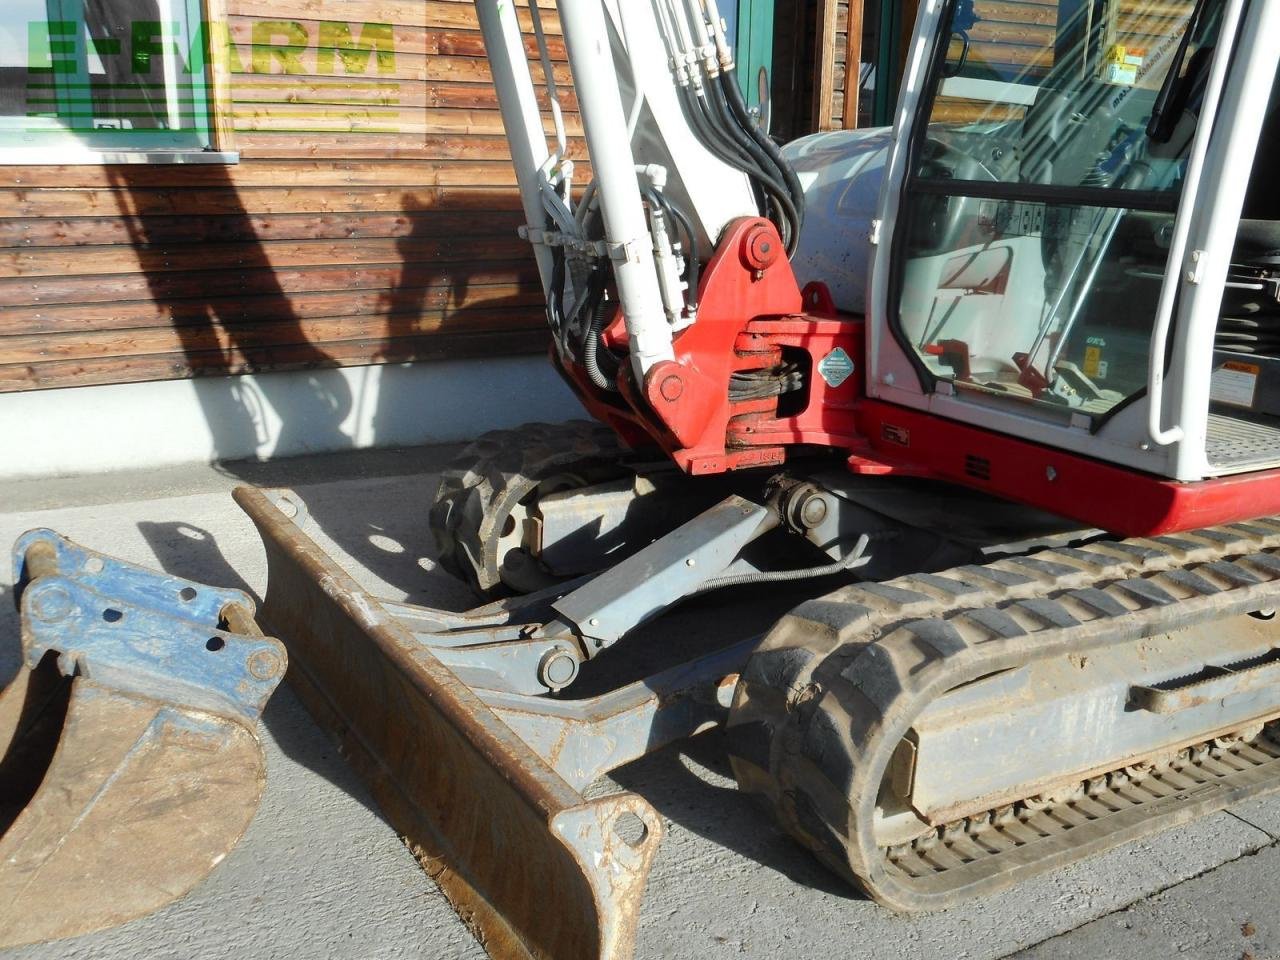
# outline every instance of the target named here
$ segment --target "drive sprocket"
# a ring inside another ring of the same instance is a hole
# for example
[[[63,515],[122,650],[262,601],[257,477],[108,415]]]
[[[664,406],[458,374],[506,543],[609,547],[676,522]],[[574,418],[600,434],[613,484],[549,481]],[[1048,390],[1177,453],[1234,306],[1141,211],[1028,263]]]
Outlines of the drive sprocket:
[[[489,432],[468,445],[443,471],[428,521],[437,544],[439,564],[469,584],[483,598],[537,590],[555,583],[522,545],[517,512],[539,496],[624,476],[623,449],[612,429],[594,421],[572,421],[560,424],[530,423],[513,429]]]

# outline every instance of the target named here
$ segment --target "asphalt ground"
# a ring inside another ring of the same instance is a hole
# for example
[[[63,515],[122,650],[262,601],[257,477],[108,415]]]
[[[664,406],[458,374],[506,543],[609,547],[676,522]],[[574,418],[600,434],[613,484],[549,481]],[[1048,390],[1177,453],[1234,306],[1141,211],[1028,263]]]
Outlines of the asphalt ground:
[[[651,874],[639,924],[638,958],[1000,958],[1007,957],[1280,959],[1280,798],[1257,801],[1043,876],[1002,895],[942,913],[904,918],[859,898],[783,836],[759,809],[734,789],[719,734],[711,733],[667,748],[615,772],[593,790],[624,788],[644,795],[662,814],[668,832]],[[194,892],[162,910],[113,930],[0,953],[0,960],[161,960],[319,958],[478,960],[485,954],[379,813],[368,794],[285,686],[269,704],[260,727],[268,764],[268,785],[261,807],[244,840]],[[310,506],[313,536],[376,594],[454,609],[466,608],[469,591],[434,566],[425,516],[438,469],[454,447],[298,459],[267,465],[237,465],[0,485],[0,544],[31,528],[45,525],[96,549],[201,581],[263,591],[266,561],[254,529],[231,500],[230,491],[240,481],[293,486]],[[0,680],[10,678],[18,665],[18,620],[7,598],[12,576],[6,569],[0,588]]]

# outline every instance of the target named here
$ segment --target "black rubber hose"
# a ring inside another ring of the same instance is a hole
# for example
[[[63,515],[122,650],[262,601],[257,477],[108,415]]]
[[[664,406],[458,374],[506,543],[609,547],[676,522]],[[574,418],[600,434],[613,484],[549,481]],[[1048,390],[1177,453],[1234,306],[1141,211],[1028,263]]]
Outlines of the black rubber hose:
[[[710,82],[717,105],[726,127],[730,128],[737,139],[751,154],[755,160],[768,175],[780,183],[787,182],[784,173],[772,154],[765,150],[761,140],[759,128],[749,115],[736,82],[730,79],[726,73],[722,73]]]
[[[770,173],[774,166],[764,151],[739,123],[728,103],[721,85],[712,83],[708,101],[720,115],[721,122],[741,148],[749,153],[759,170],[758,178],[761,185],[779,208],[782,221],[778,226],[789,255],[794,253],[799,237],[799,216],[788,189],[778,177]]]
[[[765,215],[767,193],[760,181],[764,173],[746,150],[718,123],[715,110],[706,96],[704,86],[704,95],[698,95],[688,88],[683,88],[686,110],[695,136],[721,161],[746,175],[750,180],[759,215]]]
[[[650,185],[642,189],[649,202],[662,210],[669,221],[682,230],[688,237],[690,254],[687,260],[685,279],[689,286],[688,309],[696,309],[698,301],[698,289],[700,281],[700,244],[691,222],[683,210],[669,198]]]
[[[777,144],[751,118],[737,81],[735,67],[721,73],[721,85],[726,90],[729,103],[736,116],[773,162],[780,173],[790,193],[799,218],[797,228],[802,227],[805,214],[805,196],[804,189],[792,165],[786,158]]]
[[[738,148],[730,139],[717,130],[711,118],[711,110],[704,98],[686,89],[684,92],[688,116],[695,135],[711,153],[727,165],[742,172],[752,178],[754,190],[754,173],[749,156]],[[763,198],[757,195],[757,205],[763,209]]]
[[[685,87],[682,91],[688,119],[695,135],[718,159],[747,176],[751,183],[761,215],[766,215],[765,202],[770,199],[781,211],[784,218],[790,217],[791,223],[798,222],[798,215],[787,211],[795,209],[783,184],[768,174],[759,161],[767,159],[762,151],[756,146],[758,160],[752,157],[745,144],[749,137],[739,130],[736,139],[721,125],[732,120],[726,103],[720,123],[716,122],[716,111],[711,100],[705,96],[700,97]],[[793,252],[798,240],[798,232],[791,229],[790,224],[778,223],[789,253]]]
[[[780,182],[776,171],[764,152],[741,126],[733,115],[719,84],[709,83],[706,87],[707,93],[706,100],[717,129],[750,158],[762,181],[772,180]]]
[[[568,354],[568,325],[563,313],[566,272],[565,256],[562,249],[552,248],[553,268],[547,305],[549,320],[562,357]]]
[[[609,376],[601,368],[599,351],[607,306],[603,296],[604,290],[603,269],[598,267],[591,277],[591,284],[588,294],[591,312],[585,333],[582,354],[584,368],[591,383],[601,390],[613,393],[619,392],[616,382],[617,369],[613,370],[613,376]]]
[[[685,279],[688,284],[688,307],[691,311],[696,310],[699,300],[699,292],[701,261],[700,241],[689,217],[675,202],[666,197],[661,198],[671,218],[675,220],[688,238],[688,265]]]

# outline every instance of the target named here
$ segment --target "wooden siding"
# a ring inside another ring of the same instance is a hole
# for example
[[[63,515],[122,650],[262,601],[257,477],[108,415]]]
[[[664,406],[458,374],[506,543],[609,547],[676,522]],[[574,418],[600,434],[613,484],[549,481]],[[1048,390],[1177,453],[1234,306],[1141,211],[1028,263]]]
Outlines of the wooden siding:
[[[514,234],[522,215],[472,3],[460,0],[221,0],[227,15],[213,17],[223,136],[242,155],[239,165],[0,166],[0,391],[541,350],[546,341],[540,291],[529,250]],[[555,16],[543,14],[561,83],[569,82]],[[571,134],[580,130],[570,92],[566,115]]]
[[[1058,30],[1059,0],[980,0],[975,7],[981,19],[970,32],[972,61],[982,63],[997,74],[1013,78],[1022,73],[1031,78],[1041,77],[1054,66],[1054,39]],[[1194,6],[1193,0],[1167,0],[1153,3],[1149,0],[1121,0],[1115,8],[1105,45],[1117,44],[1147,53],[1168,45],[1179,36]],[[957,122],[971,122],[1021,116],[1021,108],[1005,108],[957,98],[941,98],[934,108],[933,119]],[[1143,82],[1157,85],[1161,77],[1153,75]]]

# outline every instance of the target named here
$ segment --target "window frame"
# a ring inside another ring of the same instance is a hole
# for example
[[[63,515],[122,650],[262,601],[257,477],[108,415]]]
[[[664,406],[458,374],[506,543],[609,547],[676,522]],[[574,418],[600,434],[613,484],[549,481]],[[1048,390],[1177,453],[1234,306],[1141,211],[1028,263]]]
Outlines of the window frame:
[[[224,0],[195,0],[203,20],[205,44],[205,102],[208,112],[208,146],[132,147],[110,144],[94,145],[83,131],[74,134],[53,118],[31,117],[0,117],[0,133],[8,122],[19,121],[25,130],[47,126],[50,132],[65,135],[50,142],[23,146],[0,146],[0,167],[13,166],[154,164],[169,165],[233,165],[239,162],[231,119],[230,70],[226,55],[227,21]]]
[[[966,180],[941,181],[918,175],[937,101],[945,84],[945,69],[952,37],[951,29],[959,6],[959,0],[945,0],[940,15],[940,27],[928,52],[918,113],[909,133],[897,220],[899,227],[906,221],[911,200],[916,196],[940,195],[1053,204],[1072,204],[1175,216],[1181,211],[1183,191],[1131,190],[1049,184],[1010,183]],[[924,396],[955,391],[953,378],[938,375],[919,356],[904,328],[901,312],[908,231],[900,228],[894,231],[889,276],[889,292],[886,329],[915,373]],[[1037,404],[1014,403],[1007,397],[992,397],[990,402],[1006,405],[1019,415],[1045,423],[1083,424],[1091,435],[1100,433],[1114,417],[1147,395],[1145,386],[1102,414],[1077,416],[1069,407],[1062,410]]]

